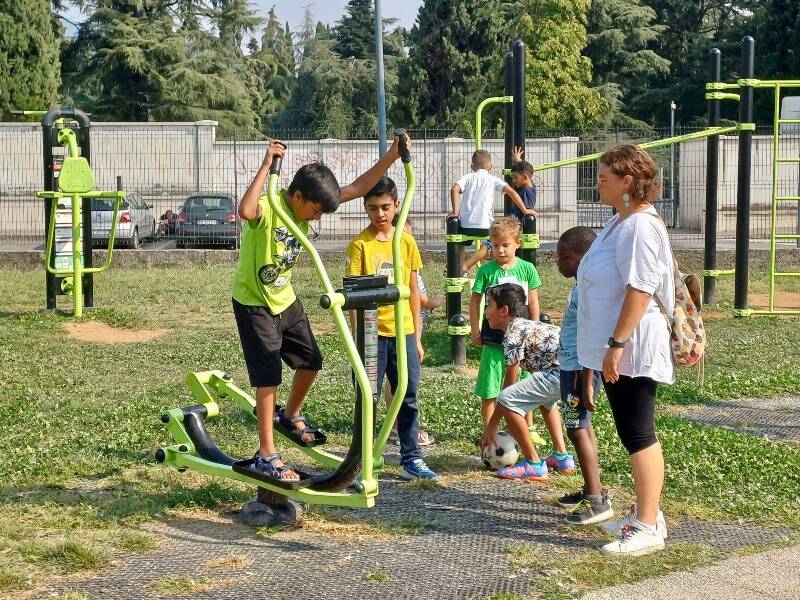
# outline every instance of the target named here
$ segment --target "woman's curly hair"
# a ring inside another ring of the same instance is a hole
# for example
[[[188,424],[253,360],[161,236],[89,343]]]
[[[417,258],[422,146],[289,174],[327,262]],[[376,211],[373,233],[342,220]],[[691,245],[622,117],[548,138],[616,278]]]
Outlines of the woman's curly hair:
[[[621,177],[629,175],[633,178],[631,189],[631,197],[652,203],[661,193],[661,185],[658,175],[658,168],[652,156],[646,151],[634,145],[628,144],[623,144],[614,147],[602,154],[599,161],[610,168],[612,172]]]

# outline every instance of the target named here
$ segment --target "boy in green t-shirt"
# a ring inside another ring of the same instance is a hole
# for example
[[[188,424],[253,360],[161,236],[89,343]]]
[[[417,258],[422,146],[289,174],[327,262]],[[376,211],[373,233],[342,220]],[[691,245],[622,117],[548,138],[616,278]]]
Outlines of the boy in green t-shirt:
[[[496,406],[496,399],[503,387],[506,365],[503,349],[504,331],[491,329],[485,317],[479,329],[478,318],[479,310],[487,289],[505,283],[518,285],[524,292],[527,299],[527,311],[529,320],[539,321],[539,302],[537,289],[542,283],[534,265],[516,256],[516,252],[520,245],[521,223],[514,217],[502,217],[494,222],[490,229],[490,236],[494,250],[494,260],[487,262],[478,269],[473,286],[470,304],[470,321],[473,344],[483,346],[475,390],[475,394],[482,399],[482,414],[484,426],[489,423]],[[558,411],[541,410],[542,416],[554,445],[559,451],[553,453],[566,459],[568,455],[563,444],[563,435]],[[527,416],[529,426],[533,423],[530,412]],[[567,468],[558,470],[569,472]]]
[[[311,425],[300,413],[301,406],[322,364],[322,357],[306,314],[291,285],[292,268],[302,247],[271,207],[266,197],[261,195],[274,157],[284,156],[285,146],[277,140],[273,140],[258,171],[241,200],[237,214],[248,223],[243,229],[239,260],[233,282],[233,307],[251,385],[256,388],[256,409],[260,443],[253,466],[269,477],[290,481],[299,480],[299,475],[284,464],[275,447],[273,433],[277,389],[282,380],[282,361],[296,371],[286,406],[277,413],[277,425],[298,443],[311,446],[324,442],[325,436]],[[319,163],[305,164],[296,173],[287,191],[282,191],[281,205],[305,234],[308,230],[308,223],[336,210],[339,203],[363,196],[380,178],[399,156],[398,141],[396,137],[390,150],[372,167],[349,185],[341,188],[329,168]]]
[[[424,355],[421,337],[420,296],[417,274],[422,265],[420,253],[414,237],[410,233],[402,232],[401,247],[402,283],[410,288],[410,298],[405,301],[403,332],[397,331],[393,305],[380,306],[378,310],[378,346],[377,389],[382,390],[384,375],[388,379],[392,394],[396,391],[398,380],[397,343],[406,343],[408,382],[404,399],[397,417],[397,423],[402,468],[401,476],[407,479],[435,479],[436,475],[424,462],[419,442],[419,413],[417,403],[417,392],[420,376],[420,365]],[[347,247],[346,276],[371,275],[388,275],[390,284],[394,282],[394,269],[392,243],[395,228],[393,220],[399,206],[397,187],[391,179],[384,176],[364,197],[364,204],[370,223]]]
[[[505,365],[502,348],[503,332],[492,330],[485,319],[479,324],[480,305],[484,300],[485,291],[490,287],[504,283],[514,283],[524,290],[527,301],[528,317],[532,320],[539,320],[539,303],[537,289],[542,283],[534,265],[514,255],[520,244],[521,225],[518,220],[512,217],[501,217],[490,226],[490,238],[493,246],[497,248],[493,260],[487,262],[478,269],[473,285],[470,303],[470,319],[472,342],[483,347],[475,391],[476,395],[482,399],[482,413],[484,425],[488,422],[495,408],[495,400],[502,388]]]

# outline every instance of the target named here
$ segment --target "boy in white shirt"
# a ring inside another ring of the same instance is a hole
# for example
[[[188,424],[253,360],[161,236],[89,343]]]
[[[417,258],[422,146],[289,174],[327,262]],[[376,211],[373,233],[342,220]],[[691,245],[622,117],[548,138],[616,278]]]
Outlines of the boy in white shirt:
[[[533,210],[527,208],[519,195],[512,186],[489,172],[492,167],[491,154],[485,150],[477,150],[473,153],[471,165],[472,172],[460,178],[450,189],[452,211],[446,218],[458,217],[460,222],[458,233],[473,236],[488,237],[493,218],[495,192],[501,191],[508,195],[523,214],[534,214]],[[462,265],[464,259],[462,245],[461,250],[461,259]],[[466,245],[472,245],[470,240]]]

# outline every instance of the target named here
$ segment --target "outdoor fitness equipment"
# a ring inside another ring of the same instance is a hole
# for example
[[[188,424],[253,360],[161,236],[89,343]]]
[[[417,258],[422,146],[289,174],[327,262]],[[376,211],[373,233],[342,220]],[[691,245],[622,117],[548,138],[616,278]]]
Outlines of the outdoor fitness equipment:
[[[476,149],[481,149],[482,137],[482,112],[488,106],[500,103],[505,105],[505,152],[503,173],[509,185],[514,146],[525,149],[525,44],[520,40],[515,40],[505,59],[505,87],[506,95],[488,98],[482,101],[476,109],[475,126]],[[489,235],[468,235],[459,233],[460,223],[457,216],[447,220],[445,240],[447,249],[446,278],[445,283],[448,330],[451,341],[451,361],[457,365],[464,365],[466,361],[466,340],[471,331],[467,319],[462,313],[462,292],[471,287],[472,279],[463,276],[460,247],[465,242],[486,240]],[[536,251],[540,246],[535,216],[526,215],[523,220],[520,249],[517,253],[524,259],[536,265]],[[509,197],[505,197],[504,214],[509,215],[513,205]]]
[[[95,180],[89,164],[89,117],[78,109],[55,108],[45,113],[42,119],[44,164],[44,191],[37,192],[36,196],[46,200],[45,218],[46,244],[44,258],[46,273],[46,307],[50,310],[56,309],[56,295],[61,294],[73,296],[73,313],[75,317],[82,317],[84,307],[93,307],[93,274],[106,270],[111,264],[119,207],[123,196],[121,177],[117,177],[117,191],[93,191]],[[92,242],[91,201],[94,197],[114,199],[113,219],[109,239],[108,249],[104,263],[98,267],[92,267]],[[57,213],[61,198],[69,198],[71,202],[71,212]],[[53,153],[54,141],[65,148],[66,153],[58,171],[60,158]],[[68,226],[72,234],[61,241],[55,241],[57,227],[63,229]],[[79,148],[76,133],[71,126],[73,120],[82,132],[82,156]],[[58,253],[55,245],[62,245],[64,250]],[[21,114],[35,114],[24,110]]]
[[[799,157],[780,157],[779,152],[780,126],[784,124],[800,125],[800,119],[780,119],[780,94],[782,89],[800,89],[800,80],[762,81],[754,78],[754,39],[749,36],[742,39],[740,72],[744,77],[731,84],[720,82],[720,51],[714,47],[709,54],[709,72],[711,81],[707,84],[705,97],[709,102],[709,127],[700,131],[639,144],[639,148],[648,149],[658,148],[698,139],[707,139],[707,165],[704,278],[705,304],[715,303],[715,277],[736,275],[733,317],[774,314],[800,314],[800,310],[775,309],[775,279],[782,277],[800,277],[799,272],[780,272],[776,270],[776,244],[778,240],[800,239],[800,234],[777,234],[777,208],[784,203],[800,201],[800,195],[780,195],[778,189],[778,170],[781,163],[800,163]],[[750,227],[751,169],[752,138],[757,125],[753,122],[753,91],[760,88],[774,89],[773,156],[770,250],[770,283],[769,306],[765,309],[751,309],[748,304],[748,275]],[[738,134],[738,153],[736,248],[735,269],[717,270],[716,259],[717,205],[717,184],[719,177],[719,135]],[[730,126],[720,126],[720,100],[739,101],[739,122]],[[533,166],[537,172],[596,161],[600,158],[601,152],[571,159]]]
[[[364,363],[376,358],[377,326],[375,312],[379,305],[394,304],[395,321],[400,332],[404,321],[404,300],[410,297],[410,288],[402,283],[401,238],[414,195],[415,177],[404,129],[395,132],[400,138],[400,152],[405,172],[407,187],[392,241],[395,285],[389,285],[387,276],[345,277],[342,289],[334,289],[317,251],[294,221],[280,205],[277,185],[282,159],[276,156],[270,169],[267,198],[271,207],[307,252],[316,270],[323,287],[320,305],[330,311],[352,367],[356,384],[353,437],[347,454],[342,458],[314,446],[299,444],[275,427],[275,433],[323,466],[334,471],[312,474],[293,467],[301,477],[299,481],[288,481],[272,478],[252,468],[252,459],[242,460],[227,455],[214,443],[206,427],[206,421],[219,415],[218,397],[229,397],[255,415],[256,403],[252,397],[234,384],[230,375],[220,371],[189,373],[187,382],[197,404],[167,411],[161,418],[176,443],[155,451],[155,459],[183,470],[188,468],[254,485],[258,488],[258,501],[249,503],[245,511],[264,518],[260,523],[295,522],[302,513],[301,503],[367,508],[374,506],[379,487],[374,472],[383,467],[383,451],[405,395],[408,382],[406,345],[397,343],[398,383],[394,398],[376,438],[374,431],[374,396],[377,392],[375,378],[370,378]],[[356,340],[347,326],[344,310],[357,311]]]

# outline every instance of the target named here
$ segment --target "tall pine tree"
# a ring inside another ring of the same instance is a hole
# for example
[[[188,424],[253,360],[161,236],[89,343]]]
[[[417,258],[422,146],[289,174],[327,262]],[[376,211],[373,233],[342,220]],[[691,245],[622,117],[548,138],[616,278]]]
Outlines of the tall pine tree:
[[[509,28],[509,3],[490,0],[479,2],[472,0],[427,0],[421,7],[414,25],[407,37],[409,56],[400,69],[400,88],[404,100],[397,105],[394,116],[395,121],[419,126],[460,128],[471,123],[476,106],[484,97],[503,94],[503,70],[504,58],[513,36]],[[500,110],[487,115],[487,125],[498,118]]]
[[[373,58],[375,54],[375,14],[372,0],[350,0],[345,8],[346,14],[336,23],[335,32],[336,42],[332,49],[344,58],[367,59]]]
[[[739,58],[739,39],[749,31],[753,5],[763,0],[660,0],[646,0],[656,14],[656,23],[667,28],[647,46],[657,54],[671,63],[668,74],[652,74],[641,87],[641,92],[628,103],[628,114],[642,121],[663,127],[669,123],[669,104],[674,100],[679,106],[675,117],[680,124],[705,123],[707,112],[704,83],[708,80],[707,69],[708,53],[713,46],[723,50],[723,79],[735,79]],[[723,110],[733,117],[735,112],[734,105],[723,105]]]
[[[39,110],[48,109],[56,103],[60,81],[59,48],[51,19],[51,5],[49,0],[15,0],[11,2],[4,2],[0,11],[0,103],[0,112],[5,113],[12,109]]]
[[[235,40],[252,25],[249,19],[237,26],[232,19],[232,13],[225,14],[206,0],[79,0],[82,7],[95,10],[81,26],[77,36],[65,53],[63,94],[81,104],[91,107],[96,119],[129,121],[212,119],[218,121],[221,135],[254,135],[258,130],[250,92],[242,82],[245,64]],[[211,30],[198,20],[198,15],[206,15],[212,26]],[[216,34],[224,32],[227,37],[223,39]]]
[[[592,0],[588,16],[587,32],[589,42],[583,53],[592,61],[592,85],[601,95],[609,107],[604,119],[604,125],[648,127],[643,123],[625,114],[626,104],[635,103],[647,78],[666,75],[669,71],[670,62],[647,47],[667,29],[666,25],[654,25],[655,11],[638,0]]]

